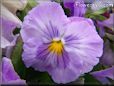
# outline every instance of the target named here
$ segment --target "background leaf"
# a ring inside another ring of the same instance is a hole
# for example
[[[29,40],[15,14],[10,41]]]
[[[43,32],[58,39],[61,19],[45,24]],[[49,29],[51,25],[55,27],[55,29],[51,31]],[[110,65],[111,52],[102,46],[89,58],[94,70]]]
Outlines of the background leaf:
[[[85,83],[83,84],[88,85],[103,85],[98,81],[93,77],[93,76],[88,73],[87,74],[86,73],[84,77],[85,79]]]
[[[108,9],[104,8],[93,12],[91,9],[88,9],[85,15],[86,18],[90,18],[95,20],[99,20],[102,21],[108,19],[104,16],[100,14],[102,14],[106,12],[107,10]]]
[[[98,15],[105,13],[107,10],[107,8],[103,8],[99,10],[93,12],[93,13],[91,14]]]

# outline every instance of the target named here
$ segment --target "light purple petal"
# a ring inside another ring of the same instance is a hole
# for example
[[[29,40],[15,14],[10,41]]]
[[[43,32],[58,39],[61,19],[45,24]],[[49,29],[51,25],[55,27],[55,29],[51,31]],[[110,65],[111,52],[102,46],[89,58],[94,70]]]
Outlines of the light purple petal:
[[[73,4],[75,4],[74,7],[74,16],[83,17],[85,15],[86,9],[86,5],[84,4],[84,0],[75,0],[77,1]]]
[[[29,36],[29,38],[32,37],[40,37],[35,40],[41,40],[41,36],[48,36],[46,37],[50,38],[49,31],[51,31],[50,27],[50,23],[51,24],[58,28],[64,23],[67,21],[67,17],[66,17],[62,8],[60,5],[54,2],[46,2],[48,3],[44,3],[40,4],[31,10],[28,14],[29,15],[25,17],[26,22],[24,22],[22,28],[21,32],[23,40],[25,43],[28,39]],[[25,33],[26,30],[28,33]],[[32,28],[32,32],[31,30]]]
[[[80,18],[76,18],[76,20],[72,21],[72,23],[67,25],[66,31],[64,37],[65,35],[66,40],[66,45],[68,45],[70,47],[75,47],[74,49],[78,52],[79,50],[79,53],[85,55],[85,56],[100,57],[102,54],[103,45],[103,41],[98,34],[95,29],[95,25],[94,27],[91,21],[91,24],[90,21],[86,19],[87,20],[82,20],[78,21],[79,19]],[[66,37],[70,36],[71,36],[71,39],[67,40],[69,38],[66,38]],[[86,55],[87,53],[88,51],[88,55]],[[72,51],[72,48],[71,49]]]
[[[2,84],[10,84],[8,83],[13,84],[25,84],[25,80],[21,80],[17,73],[15,71],[12,64],[10,59],[5,57],[3,57],[2,62]],[[20,83],[15,83],[18,82]]]
[[[80,59],[80,58],[74,58],[76,57],[75,53],[71,53],[73,52],[69,53],[67,53],[69,54],[64,57],[68,58],[69,58],[69,59],[68,63],[66,60],[67,64],[66,62],[67,66],[64,68],[59,67],[53,68],[50,70],[48,70],[49,74],[52,76],[53,80],[57,83],[64,83],[64,84],[75,80],[79,77],[81,72],[80,68],[82,67],[82,63]],[[59,59],[63,58],[63,57],[59,57],[61,58],[57,58]],[[79,61],[76,60],[78,59]]]
[[[7,20],[9,19],[1,18],[0,16],[0,19],[2,22],[0,26],[2,27],[1,30],[2,28],[1,32],[2,30],[1,39],[1,48],[4,48],[5,52],[5,54],[4,52],[5,56],[10,57],[11,51],[12,53],[12,48],[15,44],[18,36],[20,34],[14,35],[13,33],[14,29],[20,24],[18,23],[17,22],[12,20],[13,21]]]
[[[10,21],[16,24],[17,24],[17,25],[19,28],[22,23],[18,17],[14,14],[9,11],[5,6],[1,4],[1,14],[0,18],[2,18],[6,20]],[[13,2],[13,4],[14,4],[14,3]]]
[[[14,37],[13,32],[16,27],[20,27],[22,22],[20,21],[18,17],[17,17],[12,13],[5,7],[1,4],[1,9],[2,7],[1,12],[0,22],[1,21],[0,27],[2,28],[0,28],[2,32],[1,36],[2,36],[1,44],[1,48],[5,48],[10,46],[14,46],[15,44],[16,39],[18,35],[15,35]]]
[[[62,24],[68,21],[67,17],[66,17],[62,8],[60,5],[54,2],[46,2],[48,3],[43,3],[37,6],[31,10],[25,18],[24,21],[21,31],[21,35],[23,40],[25,43],[23,48],[24,50],[23,56],[23,60],[27,66],[28,67],[32,65],[32,63],[34,63],[35,56],[37,52],[36,53],[36,48],[38,48],[42,43],[46,43],[50,42],[51,39],[59,34],[58,32],[58,28],[60,28]],[[57,30],[55,29],[56,27],[57,29]],[[54,33],[56,34],[53,34]]]
[[[23,54],[22,55],[23,58],[22,58],[25,63],[26,67],[30,67],[32,64],[36,63],[36,59],[35,58],[37,54],[37,47],[41,44],[40,41],[39,42],[38,41],[36,46],[36,40],[33,39],[31,38],[31,39],[29,39],[28,41],[26,41],[26,43],[24,43],[23,48],[24,50],[23,50]],[[38,45],[38,46],[37,46]]]
[[[2,30],[2,41],[1,39],[2,43],[1,46],[2,48],[6,48],[8,46],[14,46],[16,41],[16,39],[18,35],[14,36],[13,34],[13,30],[16,28],[17,24],[14,22],[12,22],[8,20],[1,18],[0,19],[2,22],[2,26],[1,24]]]
[[[107,78],[109,78],[113,80],[114,80],[114,66],[111,67],[103,70],[92,72],[91,75],[92,75],[103,84],[111,84]]]
[[[71,24],[67,24],[69,25],[67,26],[65,35],[66,41],[65,46],[66,44],[65,48],[67,52],[72,52],[76,53],[76,57],[79,57],[81,59],[82,63],[83,66],[81,67],[82,71],[82,73],[91,71],[94,65],[95,65],[99,62],[99,58],[96,57],[100,57],[102,55],[103,51],[102,52],[103,48],[103,41],[100,37],[96,31],[94,26],[93,25],[92,21],[90,19],[78,18],[70,18],[72,22]]]

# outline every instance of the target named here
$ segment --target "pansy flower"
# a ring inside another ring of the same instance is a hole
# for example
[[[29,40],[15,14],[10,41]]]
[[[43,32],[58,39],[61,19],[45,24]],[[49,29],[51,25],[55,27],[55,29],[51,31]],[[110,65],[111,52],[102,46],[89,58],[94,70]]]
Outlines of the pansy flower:
[[[2,31],[1,38],[1,48],[5,48],[10,46],[14,46],[15,44],[15,40],[16,42],[17,35],[15,36],[13,35],[13,31],[16,27],[20,27],[22,23],[16,15],[16,11],[19,10],[25,9],[23,8],[26,6],[27,2],[27,0],[21,1],[23,0],[15,0],[17,1],[11,0],[2,0],[1,7],[1,11],[0,16],[1,14],[0,19],[1,22],[0,27],[1,27],[0,30]]]
[[[15,71],[13,67],[13,65],[10,59],[6,57],[4,57],[2,58],[2,62],[1,66],[2,64],[1,68],[2,66],[2,71],[0,71],[1,75],[1,84],[6,85],[25,85],[26,83],[26,81],[21,79],[20,78],[19,76]]]
[[[86,11],[86,6],[84,2],[84,0],[63,0],[63,2],[66,9],[67,7],[70,11],[70,16],[79,16],[77,17],[81,16],[80,17],[84,16],[84,15]]]
[[[114,80],[114,66],[111,67],[103,70],[92,72],[91,75],[93,75],[97,80],[100,81],[102,84],[110,84],[111,85],[111,83],[109,79],[111,79]],[[108,78],[110,78],[108,79]]]
[[[85,73],[91,71],[94,66],[99,62],[99,58],[102,54],[103,50],[103,41],[98,34],[92,21],[89,19],[79,17],[75,17],[67,18],[60,4],[53,2],[49,2],[45,3],[42,3],[37,6],[30,11],[29,11],[28,15],[24,18],[24,21],[22,25],[21,34],[23,41],[23,51],[22,58],[26,67],[31,67],[39,71],[47,71],[55,82],[58,83],[67,83],[76,80],[80,76]]]
[[[3,55],[4,55],[8,57],[10,57],[10,55],[12,51],[12,49],[16,42],[17,38],[19,35],[20,34],[16,34],[14,35],[13,33],[16,28],[20,28],[22,23],[21,21],[16,15],[17,10],[23,10],[27,3],[27,0],[14,0],[16,1],[12,0],[2,0],[1,6],[0,21],[1,21],[0,25],[1,29],[0,27],[1,35],[1,46],[0,46],[3,50],[2,56]]]

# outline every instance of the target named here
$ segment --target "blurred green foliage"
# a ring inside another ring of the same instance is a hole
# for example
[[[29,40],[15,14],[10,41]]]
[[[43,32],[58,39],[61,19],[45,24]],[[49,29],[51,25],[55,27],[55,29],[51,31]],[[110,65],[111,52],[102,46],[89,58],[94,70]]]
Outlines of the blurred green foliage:
[[[107,10],[107,8],[104,8],[93,12],[90,8],[89,8],[86,13],[85,16],[86,18],[90,18],[95,20],[99,20],[102,21],[108,19],[104,16],[100,14],[102,14],[106,12]]]

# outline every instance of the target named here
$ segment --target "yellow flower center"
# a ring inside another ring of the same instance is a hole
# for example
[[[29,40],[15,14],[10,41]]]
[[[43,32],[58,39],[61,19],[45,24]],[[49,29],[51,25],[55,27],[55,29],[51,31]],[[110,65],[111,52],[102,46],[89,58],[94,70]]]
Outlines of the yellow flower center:
[[[50,45],[49,44],[48,50],[59,55],[62,54],[63,50],[63,45],[61,40],[53,40]]]

